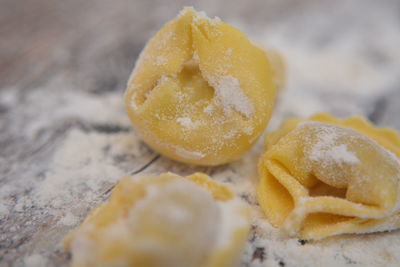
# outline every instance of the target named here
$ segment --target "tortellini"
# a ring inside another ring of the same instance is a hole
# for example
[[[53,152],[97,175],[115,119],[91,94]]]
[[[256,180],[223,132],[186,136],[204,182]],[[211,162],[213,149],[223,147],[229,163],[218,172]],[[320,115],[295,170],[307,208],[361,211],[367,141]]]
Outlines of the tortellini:
[[[205,267],[236,266],[249,229],[250,221],[250,209],[226,187],[213,181],[206,174],[196,173],[185,178],[169,173],[165,173],[158,176],[131,176],[122,178],[113,191],[109,201],[102,204],[92,211],[80,227],[69,234],[64,242],[65,247],[71,251],[72,257],[72,266],[77,267],[103,266],[168,267],[182,266],[189,267]]]
[[[398,157],[400,156],[400,138],[395,131],[388,129],[376,128],[358,116],[341,120],[326,114],[317,114],[306,120],[290,119],[281,125],[280,129],[267,135],[265,151],[259,162],[260,182],[258,188],[259,202],[272,226],[279,227],[290,235],[305,239],[318,239],[333,235],[348,233],[366,233],[384,231],[400,228],[400,165]]]
[[[271,54],[271,60],[277,63],[271,66],[267,52],[252,44],[242,32],[235,28],[221,22],[218,18],[212,19],[207,18],[204,13],[198,13],[191,8],[185,8],[178,17],[165,25],[159,31],[148,43],[142,52],[130,77],[125,95],[125,106],[136,131],[149,146],[162,154],[179,161],[201,165],[218,165],[234,160],[248,150],[256,141],[269,121],[275,101],[276,88],[283,83],[283,67],[281,59],[275,54]]]

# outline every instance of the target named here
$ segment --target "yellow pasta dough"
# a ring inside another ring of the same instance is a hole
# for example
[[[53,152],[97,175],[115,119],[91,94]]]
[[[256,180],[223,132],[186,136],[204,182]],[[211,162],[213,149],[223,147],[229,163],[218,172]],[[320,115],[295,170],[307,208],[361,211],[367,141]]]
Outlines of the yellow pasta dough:
[[[326,114],[317,114],[306,120],[296,119],[289,119],[281,125],[280,129],[267,135],[264,153],[259,162],[260,182],[258,188],[259,202],[271,224],[282,229],[290,235],[306,239],[318,239],[328,236],[346,233],[366,233],[384,231],[400,228],[400,164],[398,158],[400,154],[400,138],[394,130],[374,127],[359,116],[345,119],[338,119]]]
[[[136,131],[147,144],[155,150],[178,161],[202,165],[217,165],[234,160],[248,150],[257,140],[270,118],[275,99],[276,88],[283,83],[283,67],[281,59],[275,54],[270,53],[274,65],[272,70],[266,52],[251,43],[242,32],[235,28],[223,23],[218,19],[209,19],[202,13],[198,13],[191,8],[185,8],[178,17],[165,25],[159,31],[148,43],[141,54],[131,75],[125,95],[125,107]]]
[[[165,173],[158,176],[133,176],[122,178],[113,191],[110,200],[94,209],[85,220],[81,226],[68,235],[64,242],[65,247],[71,251],[73,267],[107,266],[152,267],[173,267],[177,266],[194,267],[204,267],[237,266],[240,254],[249,229],[250,219],[250,212],[247,206],[226,187],[213,181],[206,174],[196,173],[185,178],[170,173]]]

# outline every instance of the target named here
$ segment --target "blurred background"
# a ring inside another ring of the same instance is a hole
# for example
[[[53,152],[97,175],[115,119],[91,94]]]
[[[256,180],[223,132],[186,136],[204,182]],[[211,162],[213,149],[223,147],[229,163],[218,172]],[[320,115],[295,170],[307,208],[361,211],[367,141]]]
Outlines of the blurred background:
[[[394,91],[399,81],[400,53],[400,2],[396,0],[375,1],[371,0],[332,1],[294,0],[243,1],[239,0],[223,1],[169,1],[155,0],[143,1],[121,0],[112,1],[102,0],[72,0],[68,1],[34,0],[17,1],[1,0],[0,19],[0,90],[32,90],[58,80],[75,90],[96,94],[113,91],[122,91],[137,56],[149,38],[166,22],[174,18],[183,6],[193,6],[198,10],[206,11],[209,16],[218,16],[224,21],[242,29],[253,40],[280,51],[286,59],[289,74],[288,88],[300,92],[290,104],[294,109],[301,105],[307,106],[308,110],[287,111],[295,115],[306,115],[320,109],[347,115],[351,113],[363,113],[368,105],[372,114],[375,105],[393,107],[377,96],[382,92]],[[3,95],[0,104],[0,110],[6,110],[10,104]],[[400,122],[392,122],[382,114],[380,120],[399,127]],[[315,103],[328,94],[330,105]],[[61,89],[53,88],[52,92]]]
[[[130,124],[123,109],[122,96],[128,78],[137,57],[149,38],[165,23],[174,18],[184,6],[193,6],[200,11],[204,11],[211,17],[218,16],[225,22],[241,29],[254,41],[280,52],[285,60],[287,71],[287,86],[280,93],[277,106],[269,127],[274,128],[287,116],[307,116],[319,111],[327,111],[339,116],[362,115],[379,125],[400,128],[400,0],[338,0],[334,1],[306,0],[220,0],[187,1],[139,0],[0,0],[0,233],[0,260],[11,265],[20,255],[28,255],[37,247],[45,248],[60,241],[61,234],[54,238],[54,232],[46,232],[55,222],[49,219],[64,213],[46,213],[46,206],[35,202],[38,191],[34,184],[49,181],[48,172],[59,178],[71,166],[53,165],[53,154],[65,140],[65,134],[72,128],[79,128],[84,133],[75,138],[89,143],[88,150],[99,145],[99,151],[105,150],[108,138],[103,144],[89,133],[112,134],[130,132]],[[152,157],[144,145],[133,156],[128,151],[110,164],[126,171]],[[48,254],[54,267],[65,262],[66,255]],[[44,241],[35,235],[39,225],[46,237],[55,242],[44,245]],[[64,221],[66,226],[76,225],[79,220],[70,216]],[[82,168],[83,172],[73,173],[76,177],[95,174]],[[102,162],[93,151],[93,159]],[[119,173],[110,171],[112,178]],[[99,188],[92,185],[93,193]],[[77,150],[69,156],[81,153]],[[88,201],[87,208],[94,207]]]

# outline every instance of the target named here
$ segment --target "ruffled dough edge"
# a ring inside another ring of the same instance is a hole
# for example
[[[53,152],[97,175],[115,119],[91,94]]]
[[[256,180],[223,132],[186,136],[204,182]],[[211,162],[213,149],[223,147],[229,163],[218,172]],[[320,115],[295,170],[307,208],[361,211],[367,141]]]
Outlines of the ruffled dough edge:
[[[266,192],[267,177],[271,171],[276,172],[280,176],[287,176],[285,181],[281,180],[279,182],[281,187],[276,187],[290,192],[290,197],[295,196],[293,203],[296,199],[306,203],[304,204],[311,210],[318,211],[319,207],[314,199],[309,197],[307,191],[300,185],[298,181],[287,174],[285,169],[268,163],[266,159],[266,154],[269,149],[290,132],[300,123],[306,121],[314,121],[334,124],[340,126],[352,129],[370,138],[386,149],[391,152],[398,158],[400,158],[400,136],[394,129],[390,128],[375,127],[372,123],[360,116],[354,116],[346,118],[338,118],[326,113],[318,113],[306,119],[292,118],[285,120],[280,126],[278,130],[268,133],[265,140],[264,147],[264,152],[260,158],[258,166],[260,179],[257,192],[260,205],[270,223],[276,227],[282,227],[282,230],[292,236],[297,236],[304,239],[320,239],[328,236],[337,235],[345,233],[370,233],[375,232],[388,231],[400,228],[400,212],[384,218],[356,218],[340,221],[328,227],[317,227],[312,230],[308,229],[301,231],[301,221],[308,213],[303,216],[297,216],[303,211],[295,210],[295,206],[289,202],[285,203],[287,209],[293,208],[285,219],[272,216],[265,211],[270,204],[267,199]],[[338,207],[332,207],[331,213],[339,214],[342,207],[348,206],[345,199]],[[364,207],[359,207],[352,211],[361,214],[363,213]],[[379,211],[374,211],[372,207],[367,210],[378,215]],[[328,202],[334,197],[325,197]],[[277,195],[284,192],[276,192]],[[277,175],[273,176],[278,179]],[[281,208],[285,208],[284,204]],[[335,202],[337,205],[337,198]]]

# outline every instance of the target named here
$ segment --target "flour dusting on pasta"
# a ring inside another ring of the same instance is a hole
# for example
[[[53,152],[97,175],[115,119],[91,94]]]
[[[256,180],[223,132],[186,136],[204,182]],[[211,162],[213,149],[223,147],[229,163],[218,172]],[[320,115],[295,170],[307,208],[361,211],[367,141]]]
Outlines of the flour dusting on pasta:
[[[0,219],[18,216],[18,223],[2,233],[1,241],[5,243],[18,242],[22,232],[37,233],[31,229],[41,229],[40,235],[26,240],[19,248],[26,256],[24,263],[28,266],[59,266],[48,263],[59,254],[53,250],[73,223],[77,223],[86,216],[86,212],[104,199],[103,192],[115,183],[119,177],[145,164],[153,156],[137,137],[129,133],[111,134],[89,131],[85,123],[120,125],[129,129],[129,123],[122,108],[120,90],[114,90],[104,94],[83,93],[81,86],[60,74],[56,73],[47,83],[30,85],[25,91],[23,104],[17,101],[21,96],[21,91],[13,87],[0,90],[0,105],[12,108],[12,123],[8,126],[17,136],[21,134],[32,143],[40,142],[42,136],[64,131],[60,139],[50,140],[51,153],[44,150],[21,164],[9,167],[11,171],[5,178],[6,182],[0,188]],[[244,16],[237,16],[248,11],[245,1],[223,15],[220,9],[213,12],[231,21],[255,40],[282,53],[288,70],[287,88],[280,92],[280,99],[268,128],[273,130],[287,117],[306,117],[316,112],[327,111],[339,116],[358,115],[369,116],[378,100],[387,96],[388,92],[397,90],[400,65],[398,9],[392,7],[396,1],[379,1],[357,0],[353,1],[317,1],[302,4],[291,2],[295,10],[282,17],[278,11],[275,17],[255,16],[249,20]],[[242,266],[256,267],[269,266],[395,266],[400,262],[400,231],[367,235],[333,237],[319,242],[308,242],[284,236],[267,222],[258,205],[255,186],[258,181],[255,163],[261,154],[264,139],[260,140],[254,148],[237,161],[220,167],[207,169],[215,180],[230,183],[235,193],[252,205],[255,215],[253,226],[245,252],[242,257]],[[190,174],[194,169],[187,165],[174,163],[162,156],[160,161],[153,164],[147,171],[158,173],[171,170],[183,174]],[[178,8],[173,6],[156,5],[148,18],[161,23],[160,14],[173,13]],[[54,62],[63,62],[70,51],[68,47],[63,47]],[[201,108],[210,117],[218,107],[211,103]],[[170,33],[158,44],[160,49],[177,36]],[[189,157],[203,157],[201,152],[178,150]],[[153,58],[153,65],[164,66],[164,58]],[[58,128],[58,122],[71,122],[68,129]],[[140,109],[140,104],[132,98],[131,105],[134,110]],[[48,223],[60,221],[56,231]],[[388,120],[382,123],[392,126],[396,122]],[[143,53],[136,65],[145,60]],[[212,0],[212,7],[219,8]],[[393,159],[397,160],[393,153],[389,153]],[[90,58],[96,55],[93,49]],[[23,191],[28,192],[22,198]],[[62,234],[54,236],[55,232]]]
[[[311,160],[316,161],[333,161],[337,163],[343,163],[354,164],[359,163],[359,160],[354,152],[348,150],[347,144],[338,144],[337,142],[340,137],[343,137],[344,133],[337,130],[337,127],[331,127],[328,125],[316,122],[306,122],[301,124],[297,127],[313,124],[318,127],[317,134],[317,143],[313,144],[311,151],[309,156]]]
[[[214,79],[210,79],[209,81],[216,91],[216,95],[220,100],[224,110],[228,115],[231,113],[231,109],[233,108],[244,116],[249,117],[253,114],[253,107],[250,100],[245,96],[240,86],[238,79],[232,76],[228,75],[226,76],[222,76]]]

